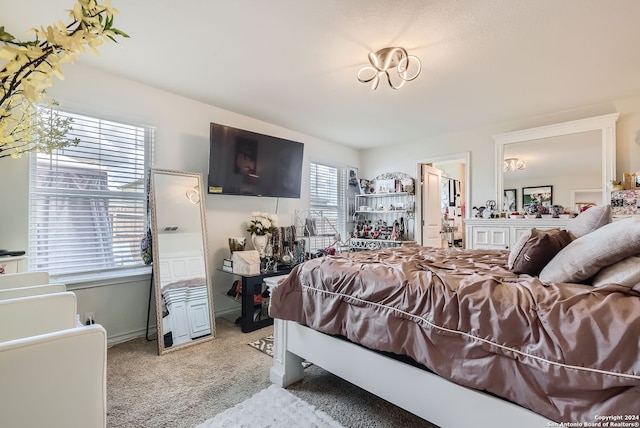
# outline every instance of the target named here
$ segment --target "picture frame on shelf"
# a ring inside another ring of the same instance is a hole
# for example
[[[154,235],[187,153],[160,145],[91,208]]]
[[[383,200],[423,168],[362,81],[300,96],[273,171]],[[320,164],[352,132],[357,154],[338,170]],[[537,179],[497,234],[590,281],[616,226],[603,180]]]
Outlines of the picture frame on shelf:
[[[503,202],[504,205],[503,209],[504,211],[511,212],[517,211],[518,204],[517,201],[517,189],[504,189]]]
[[[543,206],[547,208],[553,204],[552,200],[553,190],[553,185],[544,185],[546,186],[526,187],[522,187],[522,202],[523,208],[528,206],[533,203]]]

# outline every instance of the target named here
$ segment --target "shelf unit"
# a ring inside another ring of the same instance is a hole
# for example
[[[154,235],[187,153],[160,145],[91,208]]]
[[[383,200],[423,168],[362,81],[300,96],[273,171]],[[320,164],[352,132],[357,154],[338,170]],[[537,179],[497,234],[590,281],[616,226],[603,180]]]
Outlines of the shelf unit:
[[[414,242],[414,231],[415,195],[405,192],[390,192],[388,193],[379,193],[361,194],[355,196],[354,228],[350,242],[350,250],[355,251],[394,247]]]
[[[320,251],[333,246],[338,251],[342,249],[342,242],[339,237],[339,233],[335,225],[338,219],[329,217],[325,211],[321,210],[309,209],[311,210],[296,210],[294,216],[296,231],[296,239],[306,241],[305,246],[306,252],[308,253],[306,258],[311,258]]]

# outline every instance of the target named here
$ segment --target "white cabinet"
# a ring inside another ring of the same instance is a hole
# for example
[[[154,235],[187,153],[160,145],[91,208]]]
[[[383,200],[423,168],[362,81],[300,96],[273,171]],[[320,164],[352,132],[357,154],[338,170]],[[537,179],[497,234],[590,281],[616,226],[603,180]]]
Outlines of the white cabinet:
[[[470,248],[483,249],[509,249],[509,227],[481,226],[477,226],[472,228],[471,229],[471,234],[466,235],[471,237],[471,241],[474,246]]]
[[[466,220],[467,243],[467,249],[500,249],[509,250],[519,240],[521,236],[528,232],[533,228],[544,230],[557,228],[564,229],[570,220],[566,219],[559,219],[549,218],[547,219],[470,219]]]
[[[388,193],[376,193],[355,195],[354,228],[352,232],[351,250],[369,249],[391,247],[414,242],[414,223],[415,195],[404,192],[392,192]]]

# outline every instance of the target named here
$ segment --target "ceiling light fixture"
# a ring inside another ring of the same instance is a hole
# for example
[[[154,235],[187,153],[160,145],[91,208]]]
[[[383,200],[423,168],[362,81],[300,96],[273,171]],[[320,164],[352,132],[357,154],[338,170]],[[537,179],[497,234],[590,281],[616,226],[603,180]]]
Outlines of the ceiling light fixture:
[[[371,65],[362,66],[357,75],[359,82],[366,83],[372,82],[371,90],[376,90],[381,77],[385,76],[390,86],[394,89],[398,89],[402,87],[405,82],[413,80],[420,74],[421,68],[420,60],[415,56],[409,55],[405,49],[400,47],[386,47],[375,52],[369,52],[368,57]],[[393,72],[393,78],[388,71],[396,71],[398,78]],[[412,70],[410,75],[409,72],[410,67]]]
[[[521,170],[525,169],[526,165],[524,161],[518,158],[506,158],[505,160],[504,158],[503,171],[506,171],[504,172],[511,171]]]

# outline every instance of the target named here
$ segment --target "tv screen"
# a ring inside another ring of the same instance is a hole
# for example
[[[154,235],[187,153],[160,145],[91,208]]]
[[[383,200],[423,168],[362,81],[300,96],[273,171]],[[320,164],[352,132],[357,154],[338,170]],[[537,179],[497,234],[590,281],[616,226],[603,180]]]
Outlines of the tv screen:
[[[208,193],[213,194],[240,195],[291,198],[300,198],[300,192],[304,145],[302,143],[217,124],[210,123],[210,149],[208,179]]]

